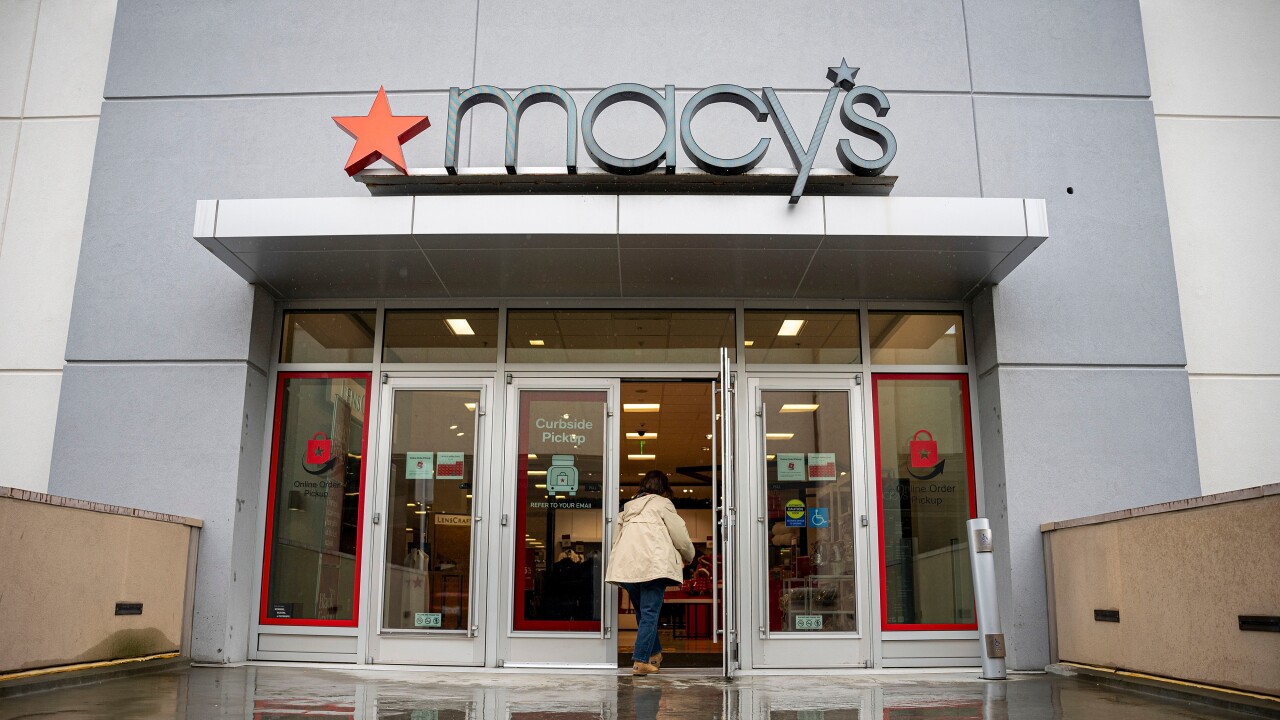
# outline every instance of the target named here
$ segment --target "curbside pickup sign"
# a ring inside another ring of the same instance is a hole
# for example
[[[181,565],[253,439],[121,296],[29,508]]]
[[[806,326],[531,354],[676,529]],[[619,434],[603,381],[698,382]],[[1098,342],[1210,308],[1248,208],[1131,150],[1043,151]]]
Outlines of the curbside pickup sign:
[[[739,85],[716,84],[697,92],[677,111],[675,85],[665,85],[661,90],[634,83],[618,83],[596,93],[579,114],[573,95],[556,85],[534,85],[513,96],[504,89],[483,84],[466,89],[450,88],[443,166],[450,175],[458,174],[459,127],[468,111],[482,102],[497,105],[505,109],[504,163],[507,174],[517,174],[520,118],[528,108],[541,103],[553,103],[565,110],[565,169],[571,174],[578,172],[578,135],[593,163],[607,172],[620,175],[644,174],[662,168],[665,173],[675,173],[677,136],[685,155],[704,172],[720,175],[744,174],[759,165],[773,140],[764,136],[745,154],[730,158],[719,157],[704,149],[692,131],[693,118],[704,108],[719,103],[738,105],[757,122],[772,121],[797,171],[789,202],[799,202],[837,103],[841,123],[852,132],[877,144],[882,154],[875,158],[864,158],[857,153],[848,139],[840,139],[836,153],[845,170],[861,177],[882,175],[897,153],[896,137],[888,127],[858,112],[857,106],[867,106],[875,118],[886,117],[891,105],[883,92],[874,86],[854,84],[859,68],[849,66],[843,58],[839,66],[829,67],[826,78],[833,84],[807,144],[802,140],[773,87],[762,87],[759,94]],[[384,89],[380,88],[368,116],[332,117],[335,122],[357,141],[344,168],[349,175],[355,175],[384,157],[402,173],[406,173],[401,146],[432,125],[426,116],[393,116]],[[639,103],[659,115],[666,131],[657,146],[640,157],[619,157],[601,146],[593,132],[598,116],[607,108],[623,103]]]

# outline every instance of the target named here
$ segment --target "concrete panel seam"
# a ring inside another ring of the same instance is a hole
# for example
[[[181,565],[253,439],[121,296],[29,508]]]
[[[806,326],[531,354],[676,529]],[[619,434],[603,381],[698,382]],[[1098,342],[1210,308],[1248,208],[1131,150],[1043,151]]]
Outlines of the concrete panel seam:
[[[377,92],[373,89],[365,90],[345,90],[245,93],[126,96],[104,96],[104,102],[184,101],[189,100],[231,100],[277,98],[323,97],[366,97]],[[1149,101],[1149,96],[1082,93],[1054,93],[999,91],[980,91],[897,89],[883,87],[881,91],[891,95],[915,95],[949,97],[967,97],[972,96],[981,98],[998,97],[1061,99],[1091,99]],[[387,91],[388,97],[400,95],[447,95],[449,90],[445,88],[412,88]],[[806,87],[793,88],[773,86],[778,94],[824,96],[827,91]],[[594,93],[604,88],[598,87],[578,87],[556,86],[570,93]],[[705,88],[700,87],[675,85],[677,93],[695,93]],[[508,90],[519,90],[523,88],[502,88]]]
[[[1182,371],[1186,370],[1185,364],[1144,364],[1140,363],[1128,364],[1109,364],[1105,363],[1091,364],[1021,363],[996,363],[988,372],[995,369],[1053,369],[1138,370],[1159,370]]]
[[[1251,121],[1273,121],[1280,120],[1280,116],[1266,116],[1260,115],[1252,116],[1230,115],[1210,115],[1190,114],[1168,113],[1162,114],[1158,112],[1155,116],[1156,120],[1163,119],[1181,119],[1204,120]]]

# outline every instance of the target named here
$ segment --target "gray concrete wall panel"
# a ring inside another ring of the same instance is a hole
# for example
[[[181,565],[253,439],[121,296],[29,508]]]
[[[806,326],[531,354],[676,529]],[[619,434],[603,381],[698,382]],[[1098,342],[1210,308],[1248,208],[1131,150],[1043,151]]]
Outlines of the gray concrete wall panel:
[[[202,363],[196,364],[69,364],[64,373],[49,493],[197,518],[205,522],[200,541],[196,594],[198,598],[193,625],[193,657],[198,660],[221,661],[243,656],[244,648],[228,644],[229,627],[244,625],[230,621],[232,615],[248,612],[241,601],[252,584],[253,553],[234,543],[238,523],[254,524],[254,515],[240,520],[237,509],[256,507],[262,431],[261,419],[265,397],[263,384],[245,364]],[[244,406],[249,397],[255,406]]]
[[[964,0],[973,86],[975,92],[1136,96],[1144,97],[1150,94],[1138,0]]]
[[[1010,636],[1010,666],[1019,669],[1042,668],[1048,661],[1044,574],[1039,529],[1041,523],[1090,515],[1199,495],[1199,481],[1187,374],[1180,368],[1001,368],[980,383],[984,440],[995,439],[999,446],[983,450],[989,513],[996,515],[1006,510],[1010,556],[1009,587],[1001,592],[1000,603],[1005,630]],[[991,508],[991,489],[1003,490],[1007,506]]]
[[[372,92],[384,84],[390,91],[470,85],[473,67],[476,3],[459,0],[427,3],[403,0],[368,3],[290,0],[245,3],[157,0],[121,1],[105,92],[107,98],[168,96]]]
[[[373,92],[362,96],[332,97],[194,99],[161,101],[107,101],[104,105],[67,350],[67,360],[138,360],[247,359],[254,292],[237,275],[191,239],[196,200],[213,198],[360,196],[368,192],[341,170],[352,143],[329,116],[367,113]],[[445,117],[445,94],[393,96],[393,111]],[[406,146],[406,158],[415,165],[438,163],[443,151],[443,132],[428,133]]]
[[[1046,197],[1051,238],[995,290],[998,362],[1002,363],[1185,365],[1185,358],[1170,237],[1151,104],[1145,101],[988,97],[975,100],[983,193],[990,197]]]
[[[968,91],[961,3],[957,0],[878,0],[836,3],[820,0],[780,3],[761,0],[688,3],[672,0],[603,4],[584,0],[546,4],[501,0],[480,3],[476,64],[476,82],[519,87],[547,83],[569,88],[596,88],[624,82],[697,89],[718,83],[765,84],[781,89],[827,88],[826,69],[846,56],[850,65],[863,68],[857,79],[887,90]]]

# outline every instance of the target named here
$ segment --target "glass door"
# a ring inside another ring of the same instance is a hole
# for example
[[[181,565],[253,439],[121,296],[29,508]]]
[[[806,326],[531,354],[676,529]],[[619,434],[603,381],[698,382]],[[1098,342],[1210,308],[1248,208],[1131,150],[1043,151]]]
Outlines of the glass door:
[[[510,601],[509,622],[503,666],[616,667],[616,592],[604,582],[619,496],[616,413],[619,381],[536,378],[514,378],[509,387],[503,527]]]
[[[865,667],[870,657],[867,605],[869,530],[867,520],[861,403],[854,380],[753,379],[750,386],[754,425],[750,446],[750,462],[758,521],[753,544],[755,593],[753,665],[758,668],[799,668],[819,666]]]
[[[378,459],[379,473],[375,523],[382,571],[374,577],[378,633],[371,633],[370,652],[376,663],[484,665],[486,570],[491,557],[484,536],[483,498],[493,489],[487,459],[490,380],[435,380],[391,378],[383,386]]]

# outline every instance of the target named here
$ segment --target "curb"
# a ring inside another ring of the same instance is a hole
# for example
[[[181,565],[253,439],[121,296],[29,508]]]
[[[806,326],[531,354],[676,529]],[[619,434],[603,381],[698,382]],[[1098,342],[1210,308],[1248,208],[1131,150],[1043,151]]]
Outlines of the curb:
[[[1087,678],[1103,684],[1145,694],[1172,699],[1193,702],[1261,717],[1280,719],[1280,698],[1267,695],[1205,685],[1116,669],[1084,665],[1067,662],[1061,662],[1045,667],[1048,673],[1066,677]]]

